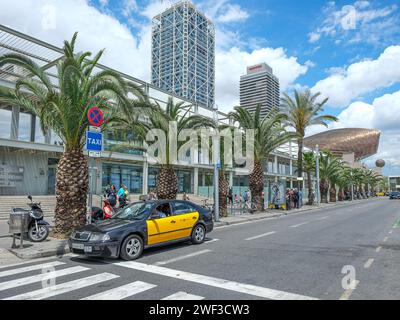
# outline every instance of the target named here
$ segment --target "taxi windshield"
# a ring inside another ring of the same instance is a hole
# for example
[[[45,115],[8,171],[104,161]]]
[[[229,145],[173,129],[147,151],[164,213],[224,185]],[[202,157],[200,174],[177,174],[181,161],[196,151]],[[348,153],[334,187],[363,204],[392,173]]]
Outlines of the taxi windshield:
[[[146,214],[147,214],[149,209],[152,207],[152,203],[137,202],[130,205],[126,207],[116,214],[111,217],[110,219],[114,219],[133,220],[140,220],[144,219]]]

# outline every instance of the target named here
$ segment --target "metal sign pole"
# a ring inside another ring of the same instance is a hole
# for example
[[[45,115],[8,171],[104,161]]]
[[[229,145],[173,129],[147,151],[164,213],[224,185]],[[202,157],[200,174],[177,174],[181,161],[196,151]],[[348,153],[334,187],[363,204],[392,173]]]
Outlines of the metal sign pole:
[[[219,136],[218,134],[215,140],[214,138],[214,155],[215,159],[214,164],[214,205],[215,221],[218,222],[219,220],[219,176],[218,172],[219,154]],[[214,122],[215,122],[217,129],[218,127],[218,114],[216,105],[213,109]]]
[[[319,169],[319,145],[317,144],[315,149],[316,151],[316,174],[317,184],[316,188],[317,202],[318,207],[320,204],[320,186]]]

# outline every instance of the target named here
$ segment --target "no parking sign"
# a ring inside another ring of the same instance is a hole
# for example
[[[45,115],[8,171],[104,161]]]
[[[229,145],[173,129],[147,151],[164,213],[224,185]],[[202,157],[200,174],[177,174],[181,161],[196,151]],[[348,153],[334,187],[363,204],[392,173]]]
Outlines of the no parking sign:
[[[104,120],[104,116],[102,111],[96,106],[93,106],[95,107],[91,107],[88,111],[88,113],[87,115],[89,123],[93,126],[99,127],[103,122]]]

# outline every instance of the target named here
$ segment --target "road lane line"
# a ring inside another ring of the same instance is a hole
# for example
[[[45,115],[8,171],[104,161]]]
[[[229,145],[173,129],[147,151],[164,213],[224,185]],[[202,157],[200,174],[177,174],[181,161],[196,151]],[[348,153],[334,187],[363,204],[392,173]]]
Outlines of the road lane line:
[[[0,283],[0,291],[5,290],[16,287],[22,286],[33,283],[42,281],[43,280],[47,280],[61,276],[68,275],[84,271],[90,270],[91,269],[85,267],[77,266],[78,267],[73,267],[55,271],[53,272],[48,272],[28,277],[21,278]]]
[[[379,246],[376,248],[376,252],[380,252],[380,251],[382,248],[383,247]]]
[[[163,261],[159,261],[154,264],[156,265],[163,265],[174,262],[189,258],[206,253],[213,251],[208,249],[207,249],[192,253],[182,256],[178,257]]]
[[[213,240],[208,240],[204,241],[204,244],[211,243],[217,241],[219,241],[219,239],[211,239]]]
[[[390,234],[394,231],[392,230],[390,230],[389,233]]]
[[[164,267],[131,261],[113,263],[115,265],[141,271],[169,277],[176,279],[184,280],[192,282],[232,291],[251,295],[263,298],[278,300],[315,300],[316,298],[278,290],[247,284],[227,280],[183,271],[173,269]]]
[[[388,239],[388,237],[385,237],[383,240],[383,242],[386,242]]]
[[[182,291],[179,291],[160,300],[203,300],[204,298],[204,297],[187,293]]]
[[[271,231],[271,232],[266,233],[255,236],[248,238],[244,239],[247,241],[256,239],[270,235],[275,234],[273,233],[277,233],[275,231]]]
[[[369,259],[368,259],[364,265],[364,268],[369,268],[372,264],[374,261],[374,260],[375,259],[371,258]]]
[[[295,228],[309,223],[311,221],[308,221],[294,225],[290,226],[291,228]]]
[[[360,281],[359,280],[355,280],[355,285],[353,289],[348,289],[344,291],[344,292],[339,299],[340,300],[348,300],[353,292],[356,288],[358,285]]]
[[[3,300],[40,300],[44,299],[65,293],[100,283],[120,277],[117,275],[106,273],[99,274],[59,284],[52,286],[50,286],[37,290],[10,297]]]
[[[315,221],[323,220],[329,218],[329,216],[325,216],[320,218],[315,219]]]
[[[49,268],[65,264],[64,262],[54,261],[56,262],[51,262],[43,264],[35,265],[8,270],[0,272],[0,278],[3,277],[5,277],[11,275],[23,273],[37,270],[47,268]]]
[[[80,300],[121,300],[123,299],[156,287],[158,286],[156,285],[140,281],[137,281],[115,288],[86,297]]]

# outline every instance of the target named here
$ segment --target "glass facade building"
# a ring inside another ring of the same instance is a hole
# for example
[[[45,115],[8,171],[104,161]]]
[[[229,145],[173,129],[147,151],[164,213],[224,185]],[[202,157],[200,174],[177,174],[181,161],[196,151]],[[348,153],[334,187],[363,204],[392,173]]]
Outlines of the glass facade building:
[[[187,99],[201,105],[209,108],[213,108],[215,97],[215,31],[212,22],[196,9],[195,6],[188,1],[181,1],[162,13],[154,17],[152,23],[152,50],[151,81],[153,85]]]

